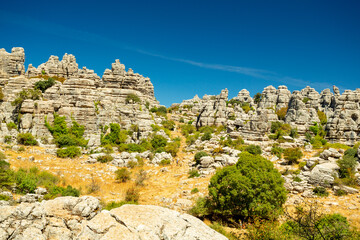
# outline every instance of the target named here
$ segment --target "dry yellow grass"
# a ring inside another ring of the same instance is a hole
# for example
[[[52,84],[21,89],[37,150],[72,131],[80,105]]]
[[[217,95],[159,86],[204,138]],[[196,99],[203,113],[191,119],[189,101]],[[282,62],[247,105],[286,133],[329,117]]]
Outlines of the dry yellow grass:
[[[110,165],[101,163],[89,164],[85,164],[86,156],[75,159],[63,159],[44,153],[46,150],[39,147],[26,147],[26,151],[22,152],[15,152],[7,148],[3,148],[13,168],[28,168],[35,166],[41,170],[45,170],[61,177],[64,185],[71,185],[81,189],[83,194],[88,194],[87,190],[93,179],[100,187],[100,191],[89,194],[100,198],[104,202],[124,200],[125,194],[127,189],[135,185],[136,174],[142,169],[148,172],[148,178],[144,183],[146,185],[137,187],[140,193],[140,204],[147,204],[165,206],[170,204],[162,202],[162,198],[167,198],[172,199],[173,203],[179,198],[187,198],[190,196],[183,196],[183,191],[190,191],[195,187],[199,189],[202,194],[207,195],[207,186],[211,177],[210,175],[203,178],[188,179],[189,163],[193,158],[193,154],[189,153],[183,152],[185,145],[185,139],[178,130],[172,132],[172,137],[181,137],[181,143],[180,150],[177,157],[179,160],[177,165],[175,160],[171,165],[165,166],[169,170],[166,172],[159,171],[163,166],[156,167],[149,164],[131,169],[131,180],[125,183],[119,183],[115,181],[114,167]],[[339,213],[347,217],[352,226],[360,229],[360,199],[357,194],[340,197],[332,195],[325,198],[315,198],[323,207],[325,213]],[[306,153],[304,158],[311,157],[314,152]],[[34,156],[36,161],[32,162],[28,160],[29,156]],[[27,160],[18,159],[18,157],[27,159]],[[314,199],[309,199],[309,201],[314,201]]]

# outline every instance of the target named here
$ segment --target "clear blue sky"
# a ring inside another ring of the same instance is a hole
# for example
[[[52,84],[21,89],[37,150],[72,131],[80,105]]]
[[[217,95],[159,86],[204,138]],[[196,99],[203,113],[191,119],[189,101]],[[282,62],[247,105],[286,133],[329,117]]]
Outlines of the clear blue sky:
[[[76,56],[79,67],[85,66],[94,70],[100,77],[116,58],[136,72],[149,77],[154,85],[156,98],[163,104],[168,106],[172,103],[191,98],[197,93],[201,98],[204,94],[218,94],[223,88],[229,88],[230,97],[236,96],[241,89],[246,88],[253,95],[269,85],[277,86],[285,84],[292,91],[301,89],[309,85],[320,91],[335,84],[343,90],[360,88],[360,1],[304,0],[271,1],[267,0],[221,1],[198,0],[134,1],[3,1],[0,6],[0,47],[10,51],[13,46],[24,46],[26,55],[26,67],[31,62],[35,67],[46,61],[50,55],[57,55],[61,58],[64,53],[71,53]]]

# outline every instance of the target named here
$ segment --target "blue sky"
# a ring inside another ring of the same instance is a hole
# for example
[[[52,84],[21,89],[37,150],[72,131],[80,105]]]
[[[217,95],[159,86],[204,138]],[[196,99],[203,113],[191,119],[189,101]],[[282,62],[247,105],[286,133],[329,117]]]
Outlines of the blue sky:
[[[168,106],[172,103],[191,98],[197,93],[201,98],[204,94],[218,94],[223,88],[228,88],[230,97],[234,97],[243,88],[248,89],[252,96],[268,85],[287,85],[290,90],[300,90],[308,85],[314,87],[317,91],[337,85],[342,90],[349,89],[353,90],[360,87],[360,1],[305,0],[279,1],[258,0],[246,1],[205,1],[200,0],[164,1],[65,1],[4,1],[0,6],[0,47],[10,51],[13,46],[25,47],[26,67],[31,62],[35,67],[48,60],[50,55],[57,55],[61,58],[65,52],[74,54],[80,67],[85,66],[101,76],[106,68],[110,68],[115,59],[119,59],[128,68],[150,78],[155,88],[155,95],[161,104]]]

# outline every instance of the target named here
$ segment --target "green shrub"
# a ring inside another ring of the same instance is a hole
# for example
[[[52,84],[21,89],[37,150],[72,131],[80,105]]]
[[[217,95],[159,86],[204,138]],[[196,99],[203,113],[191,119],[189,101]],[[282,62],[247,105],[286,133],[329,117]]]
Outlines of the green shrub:
[[[80,195],[80,190],[77,189],[72,187],[73,186],[68,185],[66,188],[59,186],[53,186],[48,189],[48,192],[44,197],[45,200],[51,199],[62,196],[68,196],[79,197]]]
[[[172,131],[175,129],[175,122],[172,120],[165,120],[160,123],[164,126],[163,127]]]
[[[339,177],[342,178],[349,178],[354,171],[357,163],[357,149],[350,148],[344,152],[344,154],[343,158],[337,161],[338,164],[340,168],[339,171]]]
[[[110,123],[110,133],[107,134],[101,137],[101,144],[104,145],[110,144],[113,145],[113,144],[118,145],[125,143],[128,137],[127,132],[128,131],[122,130],[121,131],[120,125],[116,123]]]
[[[0,101],[3,101],[4,97],[4,96],[1,86],[0,88]]]
[[[110,154],[114,152],[113,147],[112,148],[111,144],[106,144],[105,146],[104,144],[102,151],[107,154]]]
[[[4,137],[4,142],[8,144],[12,142],[12,136],[10,136],[8,135]]]
[[[191,190],[191,194],[194,194],[199,192],[199,189],[198,188],[194,188]]]
[[[130,180],[130,178],[131,172],[126,168],[122,168],[115,171],[115,178],[116,180],[121,182],[125,182],[129,180]]]
[[[0,189],[4,188],[7,189],[11,189],[11,187],[15,184],[16,180],[15,182],[14,172],[10,169],[10,165],[9,163],[5,161],[6,157],[4,154],[0,152]]]
[[[302,179],[297,176],[293,178],[293,181],[298,182],[302,182]]]
[[[125,201],[130,202],[132,202],[137,203],[140,197],[140,195],[138,191],[135,187],[133,187],[129,188],[126,192]]]
[[[6,155],[2,152],[0,152],[0,161],[2,161],[6,159]],[[0,166],[1,168],[1,163]],[[6,163],[7,163],[7,162],[6,161]]]
[[[184,124],[180,126],[182,135],[184,135],[186,137],[190,134],[192,134],[196,132],[196,130],[195,126],[194,126],[190,124]]]
[[[172,142],[167,143],[166,148],[165,146],[165,151],[169,153],[174,157],[176,157],[180,147],[180,142],[176,141]]]
[[[179,120],[180,123],[184,123],[185,122],[183,117],[182,116]]]
[[[127,144],[127,151],[130,152],[138,152],[140,153],[146,151],[146,149],[142,146],[138,144],[130,143],[131,144]]]
[[[319,110],[317,112],[321,125],[325,125],[327,122],[327,117],[325,113]]]
[[[300,162],[298,166],[300,170],[304,170],[302,169],[306,166],[306,162],[304,161],[303,161],[301,162]]]
[[[54,120],[52,125],[51,126],[45,117],[45,125],[52,135],[53,136],[58,147],[63,148],[61,147],[79,146],[86,147],[88,141],[83,138],[84,132],[85,132],[85,128],[84,126],[79,124],[74,120],[72,118],[72,126],[69,128],[67,127],[66,118],[65,116],[59,116],[58,114],[54,113]]]
[[[190,178],[199,177],[200,175],[198,171],[199,170],[193,169],[191,170],[189,170],[188,174],[189,174],[188,178]]]
[[[70,147],[62,148],[58,149],[57,152],[57,156],[61,158],[73,158],[77,157],[81,155],[81,151],[79,147],[72,146],[68,146]]]
[[[201,139],[202,141],[206,141],[211,139],[212,135],[210,132],[206,132],[202,135]]]
[[[302,99],[303,103],[305,103],[306,104],[310,99],[307,97],[305,97]]]
[[[289,136],[293,138],[297,138],[299,135],[296,127],[294,130],[293,127],[290,131]]]
[[[347,192],[341,189],[339,189],[335,191],[334,195],[339,196],[343,196],[349,194]]]
[[[140,103],[141,101],[139,97],[135,94],[131,94],[133,93],[129,94],[128,94],[125,100],[125,101],[127,104],[130,103]]]
[[[40,90],[43,94],[47,89],[51,87],[55,84],[55,80],[52,78],[50,77],[46,80],[42,80],[35,83],[34,88]]]
[[[288,107],[284,107],[276,111],[276,113],[278,117],[279,120],[285,120],[286,112],[287,114]]]
[[[195,204],[189,211],[190,214],[199,218],[203,218],[211,215],[211,210],[209,198],[205,198],[201,197],[199,198],[198,198]]]
[[[275,155],[280,159],[282,156],[282,154],[284,151],[285,150],[277,145],[274,145],[273,147],[272,145],[271,154]]]
[[[196,163],[196,165],[199,165],[200,163],[200,159],[205,156],[209,156],[208,155],[206,152],[200,151],[201,152],[197,152],[194,156],[194,159]]]
[[[17,106],[21,107],[22,103],[27,99],[38,100],[42,97],[42,93],[40,90],[36,89],[25,89],[20,92],[16,94],[16,96],[15,100],[11,103],[13,106]]]
[[[254,103],[258,104],[261,100],[263,96],[261,93],[256,93],[253,98],[254,102]]]
[[[152,138],[151,143],[152,147],[155,149],[157,149],[161,147],[165,147],[167,144],[167,139],[164,137],[160,135],[156,135]]]
[[[106,210],[110,211],[112,209],[121,207],[122,205],[129,204],[138,204],[134,202],[123,201],[117,202],[113,201],[111,202],[106,204],[104,208]]]
[[[250,146],[246,147],[246,151],[254,155],[258,155],[262,154],[262,151],[260,146],[256,145],[248,145]]]
[[[7,128],[10,132],[13,128],[14,129],[18,130],[18,126],[13,122],[10,122],[6,124],[7,126]]]
[[[104,155],[97,157],[97,161],[103,163],[105,163],[110,162],[114,159],[111,155],[107,154],[105,155]]]
[[[171,164],[171,160],[169,159],[164,159],[160,161],[159,165],[161,166],[170,165]]]
[[[271,219],[275,218],[279,214],[286,199],[286,191],[283,185],[284,181],[280,173],[276,170],[271,162],[260,156],[244,152],[239,155],[239,160],[235,166],[230,166],[217,170],[216,174],[211,178],[209,186],[209,199],[212,213],[217,216],[224,218],[222,219],[247,220],[257,218]]]
[[[34,137],[31,133],[19,133],[17,136],[17,142],[20,144],[28,146],[33,146],[38,145],[38,143]]]
[[[28,171],[23,169],[19,169],[15,174],[16,184],[16,191],[19,193],[25,194],[26,193],[33,193],[37,186],[37,180],[36,175]]]
[[[298,161],[303,155],[303,154],[300,148],[288,148],[284,150],[284,157],[288,162],[288,164],[291,164],[298,163]]]
[[[329,194],[325,188],[323,187],[315,187],[313,190],[313,192],[315,195],[323,197],[327,197]]]
[[[251,110],[253,111],[254,109],[255,108],[251,107],[249,103],[245,102],[243,102],[242,104],[241,102],[241,107],[246,114]]]
[[[158,107],[160,108],[155,107],[151,108],[150,111],[151,112],[156,113],[158,115],[165,116],[167,112],[167,111],[166,107],[162,106]]]
[[[0,202],[1,200],[4,201],[9,201],[10,199],[11,198],[7,195],[4,195],[0,194]]]
[[[189,146],[193,144],[194,144],[197,139],[194,135],[188,135],[186,138],[186,144]]]

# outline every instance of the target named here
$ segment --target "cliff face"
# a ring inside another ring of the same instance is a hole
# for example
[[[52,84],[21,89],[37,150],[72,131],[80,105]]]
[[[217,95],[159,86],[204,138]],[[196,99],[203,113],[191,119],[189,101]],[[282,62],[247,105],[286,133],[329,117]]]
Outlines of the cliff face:
[[[286,86],[279,86],[277,89],[272,86],[268,86],[263,91],[260,99],[255,104],[255,100],[251,97],[248,91],[244,89],[239,92],[238,96],[228,101],[227,90],[223,90],[220,95],[214,96],[205,95],[201,100],[197,95],[192,99],[183,101],[181,104],[172,106],[182,115],[186,115],[187,120],[193,120],[197,119],[198,126],[207,125],[225,125],[232,136],[241,136],[249,140],[268,140],[266,134],[270,132],[271,122],[276,121],[283,121],[290,124],[293,128],[297,128],[299,134],[303,135],[316,122],[320,124],[319,111],[325,113],[327,120],[324,129],[328,132],[327,139],[333,142],[353,143],[360,140],[360,88],[353,91],[347,90],[340,94],[339,89],[334,86],[333,93],[328,88],[319,93],[314,89],[310,87],[306,87],[300,91],[295,91],[291,94]],[[277,116],[278,111],[282,111],[286,114],[282,120]]]
[[[1,133],[0,138],[13,134],[7,129],[6,124],[13,121],[17,122],[17,108],[10,103],[15,99],[17,94],[24,89],[33,89],[36,82],[43,80],[43,76],[53,77],[57,80],[55,85],[45,91],[40,100],[25,100],[19,110],[20,115],[19,122],[20,132],[30,132],[39,138],[47,138],[51,137],[44,124],[45,117],[52,121],[54,112],[66,116],[69,122],[72,116],[78,123],[85,125],[86,129],[85,136],[90,139],[89,145],[98,145],[100,140],[100,128],[113,122],[120,123],[123,127],[128,128],[133,124],[138,124],[142,137],[147,135],[154,121],[147,108],[159,105],[154,96],[154,88],[149,78],[146,78],[130,69],[126,73],[124,65],[117,60],[112,65],[111,69],[106,69],[101,79],[94,71],[86,68],[79,69],[74,55],[65,54],[61,62],[57,56],[51,56],[47,62],[42,64],[37,69],[30,64],[26,73],[24,71],[24,52],[22,48],[14,48],[11,54],[0,50],[0,68],[2,72],[2,78],[0,84],[4,97],[0,104]],[[126,100],[129,94],[134,94],[140,99],[135,102]]]

